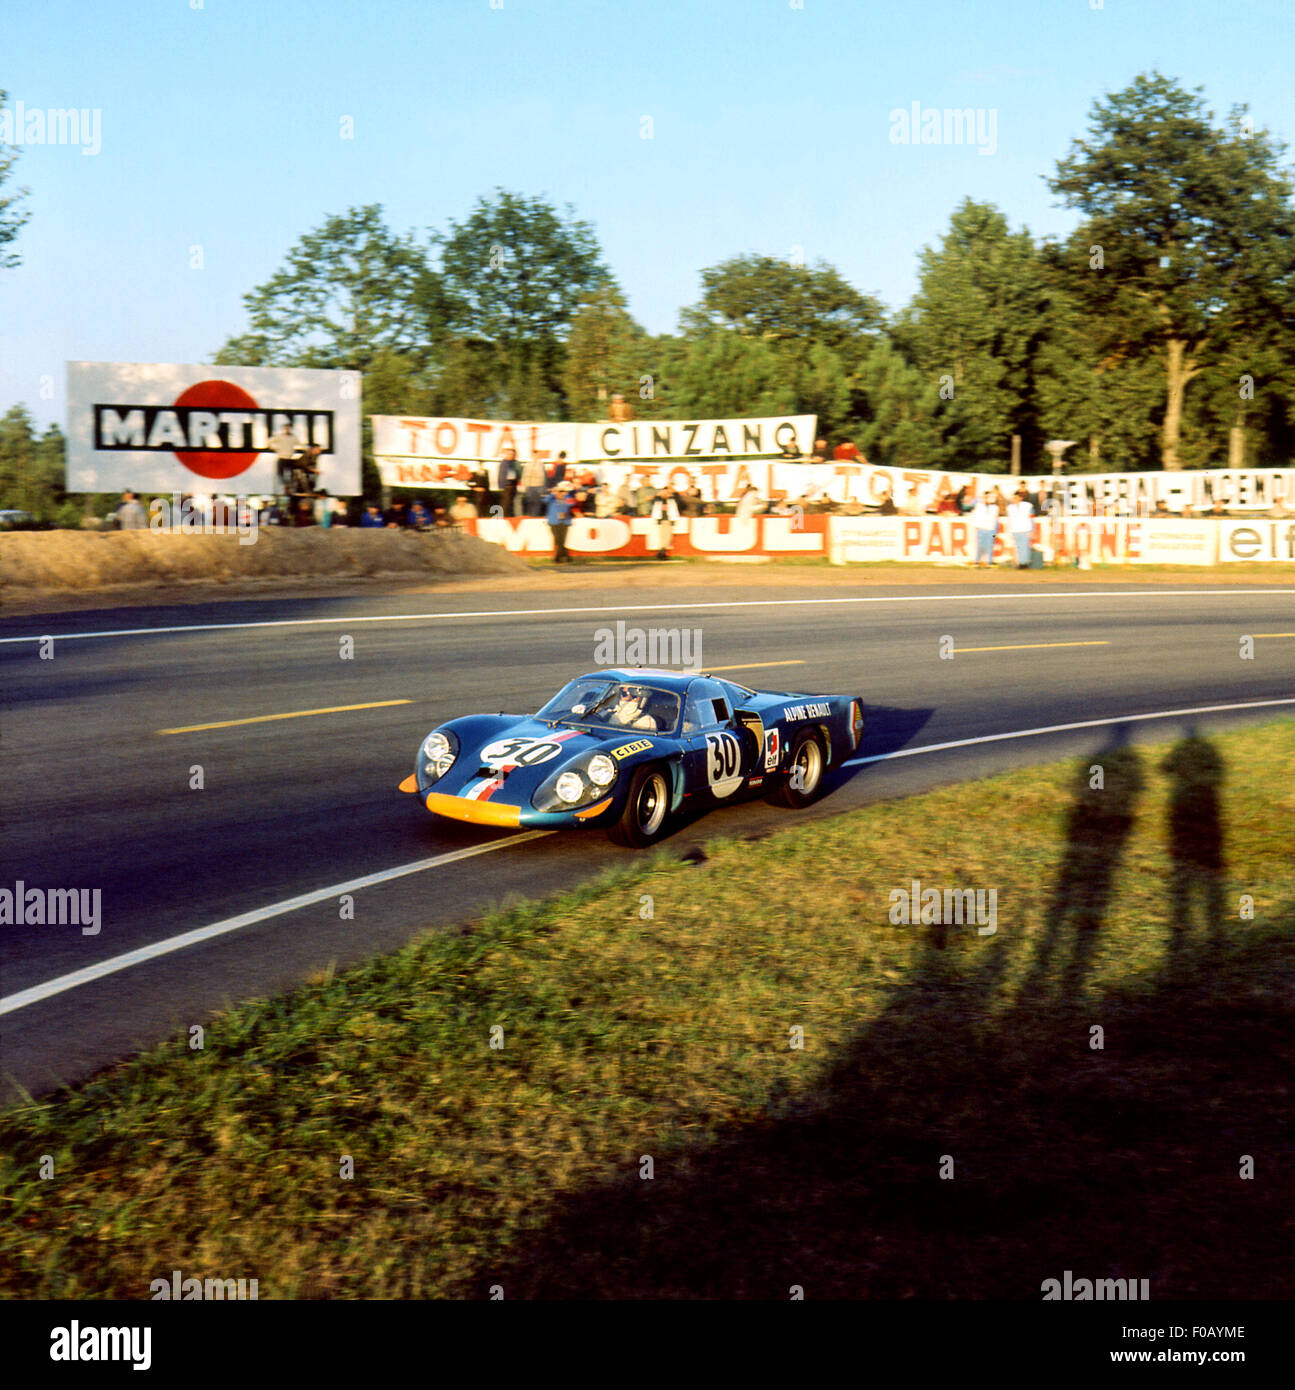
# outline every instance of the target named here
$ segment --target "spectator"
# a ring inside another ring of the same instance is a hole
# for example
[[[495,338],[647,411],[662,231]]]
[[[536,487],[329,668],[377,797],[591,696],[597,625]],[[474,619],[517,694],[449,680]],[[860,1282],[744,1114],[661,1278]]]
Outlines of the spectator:
[[[408,508],[406,502],[401,499],[397,499],[392,502],[385,515],[385,525],[389,528],[403,528],[408,525]]]
[[[477,515],[486,515],[489,510],[491,497],[488,472],[484,466],[480,465],[471,473],[469,481],[469,490],[471,501],[476,509]]]
[[[940,498],[936,510],[939,515],[950,514],[961,515],[961,508],[958,494],[946,492]]]
[[[657,495],[657,490],[645,480],[635,492],[635,513],[640,516],[649,516]]]
[[[1193,507],[1189,504],[1184,504],[1181,513],[1182,519],[1195,519],[1195,513]]]
[[[546,488],[545,466],[542,460],[532,457],[522,468],[520,482],[523,499],[523,515],[527,517],[539,517],[544,515],[544,495]]]
[[[748,485],[739,498],[736,507],[736,516],[743,519],[754,517],[764,510],[756,488],[752,485]]]
[[[620,508],[619,498],[609,482],[604,481],[597,489],[594,499],[594,515],[600,518],[611,517],[617,515]]]
[[[415,499],[409,510],[408,524],[413,528],[423,532],[433,526],[433,516],[426,503],[421,499]]]
[[[118,527],[122,530],[146,529],[148,523],[146,514],[135,493],[129,489],[122,493],[122,501],[115,510],[114,514]]]
[[[573,506],[569,494],[571,485],[562,480],[545,494],[547,520],[553,536],[555,551],[554,564],[559,564],[570,561],[570,556],[567,551],[566,544],[573,511]]]
[[[837,445],[833,452],[834,458],[839,461],[852,462],[857,460],[861,457],[860,452],[852,440],[848,439]]]
[[[960,514],[964,514],[969,511],[974,504],[969,494],[970,490],[966,484],[959,488],[954,496],[955,510]]]
[[[898,515],[898,509],[894,502],[891,489],[887,488],[883,493],[881,502],[877,509],[878,514],[891,516]]]
[[[977,537],[976,567],[992,566],[994,543],[999,523],[1000,511],[993,498],[998,495],[996,488],[994,492],[976,502],[972,510],[970,520]]]
[[[823,463],[832,461],[827,440],[820,437],[814,441],[814,445],[809,462],[814,463]]]
[[[565,451],[560,451],[556,460],[545,466],[545,477],[549,489],[554,490],[558,484],[566,480],[567,466]]]
[[[683,496],[683,510],[688,517],[699,517],[705,514],[706,508],[700,488],[695,484],[688,488]]]
[[[617,423],[629,421],[634,418],[634,412],[621,393],[614,393],[611,398],[611,403],[609,409],[609,417],[612,421]]]
[[[1007,508],[1007,520],[1015,548],[1018,569],[1026,569],[1030,568],[1031,546],[1034,522],[1034,509],[1029,499],[1028,491],[1023,484],[1016,493],[1014,499]]]
[[[573,518],[591,515],[594,509],[594,490],[576,482],[568,482],[569,494],[572,504],[572,512]]]
[[[459,496],[450,507],[448,515],[456,527],[462,529],[465,522],[477,519],[479,514],[477,506],[465,496]]]
[[[276,455],[276,474],[280,491],[286,495],[291,489],[292,462],[300,447],[299,441],[288,424],[284,423],[278,431],[269,437],[266,447]]]
[[[925,515],[925,508],[921,500],[917,485],[911,485],[905,502],[900,510],[900,514],[912,517]]]
[[[1171,515],[1164,499],[1158,497],[1151,515],[1155,517],[1168,517]]]
[[[633,515],[635,511],[635,501],[633,493],[626,478],[615,491],[616,509],[615,515]]]
[[[314,503],[314,508],[317,524],[325,528],[331,528],[334,519],[333,502],[326,490],[321,489]]]
[[[680,520],[679,509],[674,497],[666,487],[658,491],[649,514],[654,524],[652,545],[657,551],[656,559],[666,560],[671,546],[675,524]]]
[[[455,524],[449,515],[444,502],[435,502],[432,509],[433,521],[433,529],[453,529]]]
[[[1228,515],[1221,501],[1216,501],[1209,512],[1209,516],[1215,518],[1224,518]]]
[[[802,458],[798,444],[793,436],[782,443],[780,456],[781,461],[799,463]]]
[[[361,528],[380,528],[386,525],[378,503],[367,503],[359,524]]]
[[[510,518],[517,514],[516,501],[521,471],[517,462],[515,449],[511,446],[504,446],[498,468],[498,487],[502,497],[503,515]]]

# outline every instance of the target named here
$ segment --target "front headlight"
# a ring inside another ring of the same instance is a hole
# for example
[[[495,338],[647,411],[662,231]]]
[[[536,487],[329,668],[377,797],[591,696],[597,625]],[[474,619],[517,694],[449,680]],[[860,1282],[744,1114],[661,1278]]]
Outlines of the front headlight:
[[[425,776],[441,778],[452,767],[456,754],[455,749],[448,737],[440,731],[434,731],[425,739],[421,752],[426,765],[424,769]]]
[[[563,801],[569,804],[573,804],[579,801],[584,794],[585,785],[579,774],[573,771],[568,771],[563,773],[558,777],[554,786],[557,796]]]
[[[590,779],[597,787],[604,788],[609,786],[616,776],[616,766],[612,759],[604,754],[595,754],[590,760],[587,766],[587,771]]]

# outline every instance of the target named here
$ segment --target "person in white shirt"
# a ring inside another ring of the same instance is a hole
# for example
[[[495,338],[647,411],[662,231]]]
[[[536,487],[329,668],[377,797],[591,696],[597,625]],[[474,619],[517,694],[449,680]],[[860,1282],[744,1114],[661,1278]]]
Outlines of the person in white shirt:
[[[736,504],[735,515],[740,518],[750,518],[756,516],[761,511],[761,505],[757,489],[752,485],[748,485]]]
[[[1007,507],[1008,524],[1016,551],[1018,569],[1029,568],[1031,547],[1034,524],[1034,509],[1028,498],[1025,488],[1021,487],[1016,493],[1013,500]]]
[[[976,533],[976,566],[983,567],[992,565],[994,544],[999,522],[999,509],[985,497],[978,497],[970,514],[970,522]]]
[[[654,524],[652,528],[654,534],[649,546],[656,550],[658,559],[667,560],[675,525],[680,519],[679,508],[672,492],[667,488],[663,488],[658,491],[656,499],[651,503],[650,518]]]

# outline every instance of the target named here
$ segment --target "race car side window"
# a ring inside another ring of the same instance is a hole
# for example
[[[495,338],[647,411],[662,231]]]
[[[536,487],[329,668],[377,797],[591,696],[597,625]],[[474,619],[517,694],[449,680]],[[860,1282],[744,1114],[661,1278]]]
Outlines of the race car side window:
[[[719,727],[729,723],[730,713],[724,690],[718,682],[702,678],[694,681],[690,687],[685,707],[684,732],[688,733]]]

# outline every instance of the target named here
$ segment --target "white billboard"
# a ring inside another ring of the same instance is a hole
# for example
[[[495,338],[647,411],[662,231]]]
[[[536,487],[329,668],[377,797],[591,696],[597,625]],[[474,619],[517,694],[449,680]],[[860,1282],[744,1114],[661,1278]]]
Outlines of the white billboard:
[[[280,492],[276,456],[268,450],[269,438],[287,427],[302,445],[320,444],[318,486],[333,495],[352,496],[361,493],[361,378],[357,372],[312,369],[162,364],[68,362],[67,491],[79,493],[131,490],[143,493],[163,493],[260,495]]]

